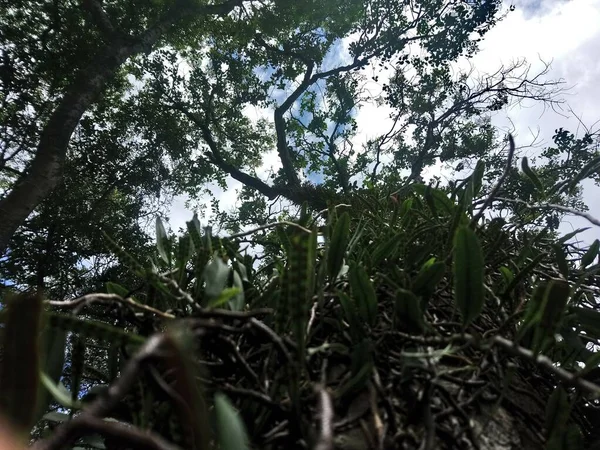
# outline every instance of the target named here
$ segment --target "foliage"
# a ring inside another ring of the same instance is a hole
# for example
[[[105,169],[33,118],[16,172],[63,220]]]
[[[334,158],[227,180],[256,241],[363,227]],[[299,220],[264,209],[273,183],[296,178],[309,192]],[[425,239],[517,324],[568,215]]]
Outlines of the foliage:
[[[497,135],[489,114],[525,99],[557,104],[558,83],[544,80],[548,67],[533,76],[523,60],[481,78],[452,71],[458,56],[472,57],[482,36],[500,19],[498,1],[287,0],[211,3],[202,1],[96,2],[18,0],[0,11],[1,63],[0,247],[1,309],[0,409],[24,439],[32,427],[36,448],[278,448],[491,448],[496,429],[516,448],[584,448],[600,441],[593,424],[598,421],[600,313],[597,306],[599,241],[585,247],[573,241],[580,230],[561,237],[557,229],[564,214],[577,214],[598,225],[581,200],[581,181],[599,181],[598,135],[588,130],[581,139],[560,128],[551,146],[532,156]],[[169,195],[183,194],[197,202],[212,184],[226,189],[228,177],[243,183],[237,211],[225,212],[212,197],[213,222],[204,228],[196,214],[177,235],[159,219]],[[370,101],[391,108],[392,129],[359,148],[357,111]],[[435,176],[425,185],[422,175],[439,163],[454,169],[448,183]],[[392,74],[375,100],[364,86],[370,73],[376,83],[384,70]],[[258,170],[270,153],[278,158],[279,169],[266,175]],[[273,211],[273,201],[284,198],[300,210]]]
[[[256,266],[239,252],[239,240],[249,233],[218,238],[194,216],[186,232],[175,239],[157,222],[157,249],[149,264],[138,262],[124,249],[114,248],[144,282],[134,293],[129,286],[108,285],[109,294],[93,294],[73,302],[47,302],[46,316],[51,327],[70,330],[82,342],[101,346],[107,357],[87,355],[77,369],[92,383],[83,393],[82,403],[67,406],[81,412],[59,427],[73,428],[68,441],[78,440],[84,430],[101,430],[106,448],[115,446],[116,427],[94,428],[95,418],[105,416],[148,430],[146,437],[156,443],[166,439],[184,448],[198,448],[199,439],[216,440],[228,449],[247,441],[258,448],[288,448],[302,439],[317,446],[326,434],[318,427],[329,427],[337,447],[355,439],[363,449],[382,438],[385,446],[417,446],[423,436],[442,448],[451,444],[446,438],[452,420],[458,420],[458,430],[471,440],[469,429],[494,419],[509,438],[524,442],[528,433],[512,419],[495,419],[481,412],[483,397],[490,399],[499,418],[529,395],[523,390],[533,390],[541,402],[527,405],[527,414],[546,418],[546,425],[527,424],[528,431],[548,436],[548,448],[581,448],[596,437],[588,421],[592,419],[600,392],[594,370],[599,354],[590,344],[600,340],[600,316],[593,306],[598,284],[597,244],[582,252],[566,237],[543,229],[525,241],[509,222],[490,219],[474,222],[476,208],[464,200],[470,184],[485,174],[477,171],[458,192],[415,185],[400,199],[381,198],[376,189],[359,194],[371,208],[331,206],[323,226],[305,211],[296,222],[275,223],[253,231],[253,238],[275,232],[283,252],[273,258],[278,271],[270,278],[261,275],[272,263]],[[314,401],[321,382],[326,389],[323,393],[341,419],[361,404],[361,392],[374,396],[373,415],[362,427],[346,429],[334,422],[321,426],[314,420],[324,414],[323,403]],[[94,303],[112,303],[122,312],[124,329],[102,324]],[[237,287],[244,292],[243,303],[226,293],[238,276]],[[181,410],[193,412],[194,424],[174,419]],[[3,317],[8,321],[19,302],[10,301]],[[382,419],[390,431],[382,435],[372,417]],[[212,299],[222,296],[225,309],[210,307]],[[114,383],[111,393],[93,394],[108,383]],[[12,367],[13,354],[5,352],[3,367]],[[54,308],[73,310],[77,315],[51,313]],[[46,442],[66,442],[57,434],[50,434]],[[70,371],[76,370],[72,345]],[[558,262],[557,251],[570,255]],[[209,408],[214,391],[216,411]],[[233,403],[245,425],[238,423]],[[326,236],[319,245],[317,234]],[[46,414],[44,421],[56,420]]]

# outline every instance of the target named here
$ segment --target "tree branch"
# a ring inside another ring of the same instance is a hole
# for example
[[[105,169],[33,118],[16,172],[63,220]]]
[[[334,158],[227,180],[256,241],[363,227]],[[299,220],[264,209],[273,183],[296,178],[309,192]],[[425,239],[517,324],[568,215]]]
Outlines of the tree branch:
[[[107,14],[102,8],[101,3],[97,0],[82,0],[82,5],[90,14],[93,22],[99,29],[106,39],[110,42],[123,36],[122,32],[115,28]]]
[[[494,198],[497,194],[508,175],[509,172],[512,166],[512,162],[515,150],[515,146],[514,141],[512,135],[508,134],[509,144],[509,151],[505,168],[503,173],[481,207],[478,212],[473,218],[470,224],[471,227],[474,227],[482,216],[489,205],[493,202]]]
[[[104,417],[112,411],[133,385],[144,363],[154,355],[165,339],[165,335],[158,334],[149,338],[137,354],[136,353],[122,371],[120,378],[110,385],[105,395],[101,396],[90,405],[84,409],[81,414],[71,420],[60,425],[50,437],[34,444],[33,450],[59,450],[67,446],[85,433],[90,431],[90,427],[99,426],[98,422],[103,422],[97,418]],[[124,433],[120,430],[101,428],[105,431],[125,434],[134,441],[133,433]],[[166,444],[168,446],[149,447],[159,449],[174,449]],[[153,439],[157,446],[159,442]],[[140,438],[137,434],[134,438]]]
[[[148,53],[163,34],[174,24],[191,15],[223,15],[228,13],[235,7],[241,4],[243,0],[232,0],[216,5],[198,5],[191,2],[187,8],[183,8],[179,5],[170,10],[163,18],[139,36],[135,37],[129,42],[119,41],[106,45],[97,57],[86,68],[82,69],[59,103],[41,132],[35,156],[27,173],[20,177],[6,197],[0,200],[0,253],[5,250],[13,234],[29,215],[55,188],[61,181],[69,141],[82,116],[96,100],[108,82],[128,58],[142,52]]]

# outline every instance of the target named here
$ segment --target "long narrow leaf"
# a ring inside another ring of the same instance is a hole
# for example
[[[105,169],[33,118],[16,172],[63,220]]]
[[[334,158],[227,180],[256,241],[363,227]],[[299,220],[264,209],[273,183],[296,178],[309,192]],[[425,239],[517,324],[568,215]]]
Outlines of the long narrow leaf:
[[[215,394],[215,409],[217,436],[220,450],[244,450],[248,449],[248,438],[244,424],[241,418],[227,398],[221,393]]]
[[[455,300],[463,319],[464,327],[472,321],[481,313],[484,303],[484,263],[483,256],[480,244],[475,232],[468,227],[463,226],[457,230],[454,241],[454,278]]]
[[[156,219],[156,245],[160,256],[166,264],[170,264],[171,256],[171,252],[169,246],[169,240],[162,222],[158,216]]]
[[[528,177],[535,187],[535,188],[541,192],[543,192],[544,188],[542,183],[535,172],[530,168],[527,157],[523,157],[522,162],[522,169],[525,175]]]
[[[328,248],[327,259],[328,274],[330,280],[334,280],[341,268],[349,240],[350,215],[346,212],[340,216],[336,222],[333,230]]]

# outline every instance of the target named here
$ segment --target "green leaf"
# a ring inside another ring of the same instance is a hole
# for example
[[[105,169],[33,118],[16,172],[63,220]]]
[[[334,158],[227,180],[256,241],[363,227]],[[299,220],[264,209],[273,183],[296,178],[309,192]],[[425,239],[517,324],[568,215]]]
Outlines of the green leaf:
[[[541,182],[537,175],[529,166],[527,157],[523,157],[522,162],[522,169],[524,173],[530,180],[538,191],[543,192],[544,190],[543,184]]]
[[[351,262],[349,268],[349,278],[350,284],[354,298],[357,304],[358,311],[362,319],[372,326],[375,325],[377,313],[377,299],[374,287],[367,273],[363,267],[354,262]]]
[[[158,216],[156,219],[156,245],[160,256],[166,264],[170,264],[171,256],[169,241],[167,234],[160,218]]]
[[[373,267],[376,267],[380,262],[394,254],[397,250],[397,248],[401,242],[401,235],[397,234],[392,236],[386,240],[379,243],[372,252],[371,263]]]
[[[480,244],[475,232],[466,226],[462,226],[456,231],[454,242],[454,280],[455,300],[463,319],[463,325],[466,326],[481,313],[484,303],[484,263],[483,256]]]
[[[201,225],[196,214],[195,213],[191,221],[187,221],[186,224],[188,232],[193,242],[195,249],[199,251],[203,249]]]
[[[234,271],[233,276],[233,288],[237,288],[239,292],[234,296],[230,302],[230,306],[232,310],[236,311],[240,311],[244,309],[245,305],[245,296],[243,284],[242,280],[238,272]]]
[[[581,267],[584,268],[592,264],[597,257],[600,249],[600,242],[597,238],[592,244],[584,255],[581,259]]]
[[[579,182],[586,178],[590,175],[596,173],[600,170],[600,156],[593,159],[584,166],[581,170],[570,182],[568,186],[568,192],[572,192]]]
[[[337,295],[340,301],[345,318],[349,325],[350,329],[350,334],[354,342],[359,342],[363,337],[363,329],[360,320],[357,314],[356,307],[349,296],[345,293],[341,291],[337,291]]]
[[[566,279],[568,279],[569,271],[569,267],[567,262],[565,253],[563,247],[560,245],[554,245],[554,250],[556,262],[560,272],[562,276]]]
[[[342,266],[345,254],[349,241],[350,215],[346,212],[339,217],[335,224],[333,232],[331,236],[331,240],[328,247],[327,260],[328,274],[331,281],[335,280]]]
[[[526,278],[539,264],[546,256],[546,255],[542,253],[533,258],[533,260],[529,264],[519,271],[507,287],[504,293],[505,295],[511,292],[518,284],[520,282]]]
[[[311,302],[313,292],[311,291],[313,272],[314,274],[315,255],[313,248],[314,240],[312,236],[313,231],[309,234],[302,231],[295,231],[290,240],[290,251],[288,254],[288,266],[286,269],[288,273],[287,283],[289,284],[288,298],[291,315],[292,330],[298,349],[299,360],[303,362],[305,358],[306,325],[308,321]]]
[[[242,281],[247,282],[249,282],[246,266],[242,263],[240,261],[236,261],[234,266],[236,270],[240,275]]]
[[[65,352],[67,335],[66,331],[46,326],[40,336],[40,351],[41,363],[40,368],[54,383],[58,383],[63,372],[65,357]],[[47,411],[52,399],[52,395],[42,386],[40,393],[34,422],[37,422],[42,415]]]
[[[426,194],[431,196],[434,205],[434,209],[440,208],[444,210],[447,214],[452,214],[455,208],[454,203],[448,197],[445,192],[441,190],[427,185],[421,184],[415,184],[411,186],[414,191],[422,196],[427,200]]]
[[[208,408],[199,379],[200,374],[196,362],[193,357],[197,352],[197,340],[191,330],[180,325],[170,325],[166,331],[163,343],[165,351],[165,364],[169,369],[169,377],[174,381],[171,386],[174,393],[184,404],[177,408],[177,417],[186,433],[186,437],[191,443],[189,447],[195,449],[202,449],[209,448],[209,423]]]
[[[466,211],[472,211],[472,206],[474,195],[474,189],[473,184],[470,180],[466,185],[464,189],[463,194],[460,201],[461,207],[461,212]]]
[[[107,282],[106,285],[106,289],[109,294],[115,294],[120,296],[125,299],[130,291],[124,287],[116,283],[111,282]]]
[[[506,284],[509,285],[512,281],[514,279],[514,275],[510,269],[502,265],[499,269],[502,276]]]
[[[600,312],[589,308],[580,307],[576,307],[572,309],[577,319],[578,325],[588,334],[597,339],[600,339]]]
[[[578,234],[587,230],[591,228],[589,227],[584,227],[586,228],[581,228],[567,234],[557,240],[558,245],[559,244],[563,244],[565,243]]]
[[[243,422],[239,415],[225,395],[218,393],[215,396],[215,412],[217,436],[217,440],[221,450],[242,450],[249,449],[247,433]]]
[[[205,282],[205,293],[208,299],[211,300],[219,297],[219,296],[226,286],[229,275],[229,268],[217,252],[215,252],[211,261],[204,269],[202,278]]]
[[[472,175],[473,187],[473,192],[474,196],[478,195],[482,187],[482,184],[485,171],[485,162],[482,160],[478,160],[476,167]]]
[[[195,252],[193,240],[189,234],[185,234],[184,236],[179,237],[178,243],[177,268],[183,276],[185,274],[185,268],[187,263]]]
[[[397,325],[402,325],[412,332],[423,332],[425,326],[423,313],[420,302],[417,296],[410,291],[403,289],[396,290],[395,309],[395,315],[394,317]]]
[[[412,198],[408,198],[403,201],[399,212],[401,218],[402,217],[403,218],[408,215],[409,212],[411,211],[414,199]]]
[[[444,262],[439,262],[429,263],[430,260],[424,264],[417,275],[413,284],[412,285],[412,291],[417,295],[431,295],[439,283],[443,278],[446,270],[446,266]]]
[[[363,389],[370,379],[374,365],[373,356],[374,351],[372,342],[368,339],[363,339],[354,345],[351,352],[351,360],[350,373],[352,376],[348,381],[337,389],[334,393],[334,398],[339,398],[349,394],[354,394]]]
[[[235,297],[242,291],[237,287],[229,287],[231,288],[226,288],[222,291],[218,297],[208,302],[207,307],[212,308],[217,308],[227,303]]]
[[[536,354],[549,340],[552,340],[562,319],[566,305],[570,296],[570,287],[567,281],[560,279],[553,279],[540,282],[534,291],[528,305],[521,329],[519,333],[519,337],[523,336],[526,330],[534,326],[532,349]]]
[[[432,193],[431,191],[432,187],[428,185],[426,188],[424,195],[425,200],[434,218],[438,218],[438,213],[437,206]]]
[[[567,392],[561,387],[561,386],[557,386],[551,395],[546,406],[545,415],[545,428],[549,434],[560,430],[561,435],[565,428],[570,414],[570,406]]]
[[[540,325],[544,329],[546,334],[548,337],[553,336],[556,332],[559,324],[563,317],[566,306],[570,297],[570,286],[567,281],[559,279],[554,279],[548,281],[548,286],[545,293],[546,298],[544,304]]]
[[[566,450],[584,450],[584,438],[582,432],[577,424],[570,424],[567,429],[564,435],[563,442],[563,448]]]
[[[81,409],[83,406],[81,402],[73,400],[72,393],[68,391],[62,383],[55,383],[46,373],[40,372],[39,376],[43,386],[47,389],[57,403],[66,408],[73,409]]]

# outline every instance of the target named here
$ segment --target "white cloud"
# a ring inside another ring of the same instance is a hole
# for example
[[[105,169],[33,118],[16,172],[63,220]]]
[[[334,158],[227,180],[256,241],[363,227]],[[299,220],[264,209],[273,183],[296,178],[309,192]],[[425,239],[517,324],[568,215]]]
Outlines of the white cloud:
[[[506,127],[509,118],[514,124],[517,131],[517,142],[527,143],[531,138],[529,131],[539,128],[541,141],[549,144],[556,128],[562,127],[579,135],[583,133],[577,117],[568,111],[568,107],[589,127],[600,119],[600,89],[597,82],[600,78],[600,62],[598,58],[600,45],[600,0],[579,0],[566,2],[562,0],[544,1],[540,9],[519,8],[519,3],[526,5],[530,0],[520,0],[515,10],[487,34],[481,46],[481,51],[471,62],[481,72],[495,71],[502,63],[506,64],[520,57],[527,58],[535,70],[541,67],[539,60],[552,61],[548,79],[564,79],[567,86],[572,87],[564,97],[567,103],[564,111],[565,117],[544,108],[539,104],[524,108],[513,108],[505,116],[499,115],[492,120],[497,126]],[[600,189],[592,183],[585,183],[584,199],[590,208],[591,215],[600,216]],[[591,225],[584,219],[573,217],[567,219],[561,228],[564,232]],[[598,228],[594,227],[580,235],[588,244],[600,236]]]

